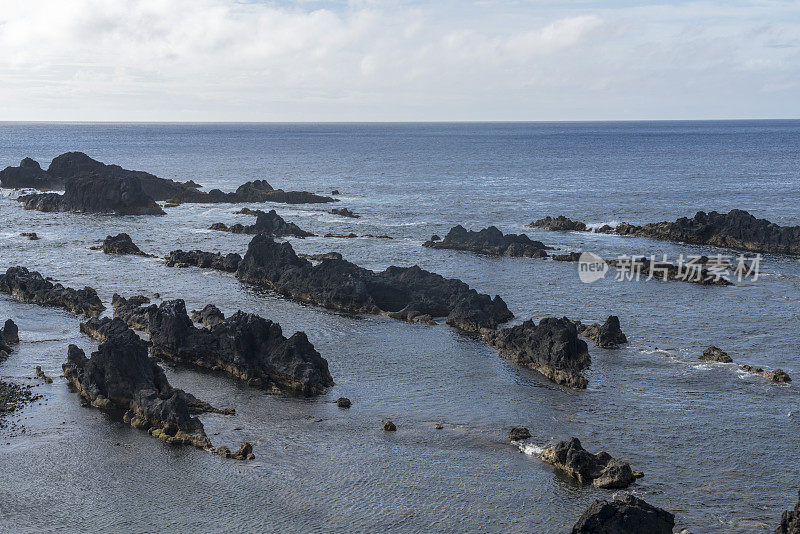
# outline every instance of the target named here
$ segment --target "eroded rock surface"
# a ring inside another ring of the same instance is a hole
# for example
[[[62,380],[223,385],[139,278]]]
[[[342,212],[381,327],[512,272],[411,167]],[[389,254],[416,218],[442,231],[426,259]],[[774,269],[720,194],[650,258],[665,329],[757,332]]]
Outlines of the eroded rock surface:
[[[94,289],[89,287],[78,290],[58,284],[54,284],[35,271],[29,271],[24,267],[17,266],[9,268],[4,275],[0,275],[0,292],[9,294],[18,301],[42,305],[59,307],[76,314],[88,317],[97,317],[105,308]]]
[[[627,338],[621,330],[619,319],[616,315],[612,315],[607,318],[604,324],[594,323],[590,325],[585,325],[578,321],[574,321],[578,331],[581,335],[594,342],[595,345],[602,348],[611,349],[619,348],[619,345],[628,343]]]
[[[540,258],[547,257],[547,246],[540,242],[532,240],[524,234],[504,234],[494,226],[478,231],[468,231],[459,224],[450,230],[442,241],[430,239],[422,245],[431,248],[460,250],[489,255]]]
[[[121,233],[115,236],[107,236],[102,245],[103,252],[107,254],[128,255],[136,255],[147,256],[133,241],[131,237],[126,233]]]
[[[672,534],[675,523],[673,514],[652,505],[632,495],[626,495],[620,499],[612,501],[599,500],[594,502],[579,519],[572,529],[572,534]]]
[[[176,250],[169,253],[166,257],[166,265],[169,267],[188,267],[193,266],[203,268],[209,268],[229,272],[235,272],[240,264],[242,258],[239,254],[231,253],[225,255],[197,250],[189,251]]]
[[[576,326],[568,318],[544,318],[537,326],[532,319],[510,328],[486,332],[484,336],[487,342],[498,350],[500,355],[518,365],[532,369],[560,385],[582,389],[586,388],[588,381],[582,374],[590,365],[590,358],[587,343],[579,338]]]
[[[544,449],[540,456],[542,460],[576,479],[580,484],[591,484],[598,487],[613,489],[626,487],[635,481],[636,477],[628,463],[613,458],[606,452],[590,453],[583,448],[579,440],[573,437],[554,446]]]
[[[64,185],[64,180],[43,170],[38,162],[30,158],[25,157],[17,168],[10,166],[0,172],[0,185],[4,188],[30,188],[42,190],[55,189],[63,189]]]
[[[212,225],[210,229],[214,230],[225,231],[240,234],[264,234],[274,236],[282,236],[309,237],[315,234],[304,230],[295,224],[287,222],[274,210],[267,212],[259,211],[256,212],[257,218],[256,223],[252,225],[246,225],[236,224],[230,227],[222,223],[216,223]]]

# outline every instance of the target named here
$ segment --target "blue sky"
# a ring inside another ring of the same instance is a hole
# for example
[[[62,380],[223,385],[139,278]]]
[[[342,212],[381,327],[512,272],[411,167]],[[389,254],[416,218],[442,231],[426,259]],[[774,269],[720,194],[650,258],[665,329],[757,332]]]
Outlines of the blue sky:
[[[602,2],[538,0],[423,1],[315,1],[233,2],[225,0],[25,0],[0,0],[0,120],[327,121],[710,119],[723,118],[800,118],[800,1]]]

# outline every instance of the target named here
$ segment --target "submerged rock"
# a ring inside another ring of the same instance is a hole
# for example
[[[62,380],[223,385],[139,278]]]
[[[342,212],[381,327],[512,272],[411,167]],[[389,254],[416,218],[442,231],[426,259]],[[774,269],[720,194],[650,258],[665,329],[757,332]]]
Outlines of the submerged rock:
[[[571,534],[671,534],[674,527],[674,515],[664,510],[651,505],[644,501],[632,495],[626,495],[620,499],[610,502],[603,500],[595,501],[584,513],[573,527]]]
[[[20,196],[17,200],[23,203],[25,208],[48,212],[104,213],[122,215],[162,215],[166,213],[145,193],[140,182],[135,177],[101,176],[92,174],[67,180],[64,194],[49,193]]]
[[[360,214],[359,216],[347,208],[340,208],[338,209],[333,209],[329,212],[332,214],[350,218],[360,218]]]
[[[40,238],[36,232],[24,232],[20,234],[21,237],[25,237],[32,241],[39,240]]]
[[[576,326],[568,318],[546,318],[541,320],[538,326],[531,320],[510,328],[485,333],[485,338],[488,343],[498,349],[500,356],[510,360],[514,363],[534,370],[560,385],[582,389],[586,388],[588,382],[582,373],[591,363],[587,343],[579,338]]]
[[[351,406],[351,400],[345,397],[340,397],[336,402],[338,407],[341,408],[350,408]]]
[[[528,226],[534,228],[541,228],[556,231],[586,231],[587,227],[585,223],[578,221],[574,221],[560,214],[558,217],[554,218],[550,216],[540,219],[529,224]]]
[[[728,214],[723,214],[713,211],[709,213],[698,211],[693,218],[681,218],[673,222],[650,223],[640,226],[622,223],[616,227],[616,233],[623,235],[631,235],[685,243],[716,246],[760,253],[776,253],[794,255],[800,255],[800,226],[781,226],[764,219],[758,219],[744,210],[731,210]]]
[[[386,421],[383,426],[383,430],[393,432],[397,430],[397,428],[395,424],[391,421]]]
[[[55,189],[63,189],[64,185],[64,180],[43,170],[38,162],[30,158],[25,157],[18,167],[9,166],[0,172],[0,187],[17,189],[22,188],[29,188],[42,190]]]
[[[107,254],[128,255],[135,255],[148,256],[143,252],[142,252],[127,233],[121,233],[115,236],[107,236],[104,241],[102,247],[103,252]]]
[[[390,267],[378,274],[342,259],[326,259],[317,265],[297,256],[290,243],[277,243],[268,236],[256,235],[250,243],[247,253],[239,265],[236,276],[241,281],[269,288],[288,298],[332,309],[356,313],[387,314],[394,318],[411,321],[420,316],[445,317],[447,323],[462,330],[476,332],[483,328],[493,328],[513,317],[502,298],[479,293],[460,280],[448,279],[415,266],[409,267]]]
[[[183,300],[166,301],[157,307],[151,305],[136,313],[129,310],[130,306],[119,301],[121,310],[125,309],[132,320],[130,325],[141,324],[142,318],[147,318],[153,357],[187,365],[222,372],[246,381],[248,385],[274,391],[309,396],[318,394],[333,383],[326,360],[316,351],[304,332],[297,332],[289,338],[284,337],[280,325],[255,315],[239,311],[231,317],[206,328],[196,328],[187,314]]]
[[[88,317],[97,317],[105,308],[94,289],[89,287],[79,290],[65,287],[60,284],[54,284],[35,271],[29,271],[26,267],[10,267],[5,274],[0,276],[0,292],[7,293],[19,301],[42,305],[59,307],[76,314]]]
[[[167,267],[185,267],[194,266],[202,268],[209,268],[229,272],[235,272],[243,258],[238,254],[232,253],[225,255],[197,250],[185,252],[181,250],[177,250],[169,253],[165,258]]]
[[[531,436],[530,431],[526,427],[520,426],[512,427],[507,436],[509,441],[519,441],[529,439]]]
[[[172,444],[187,444],[206,449],[212,445],[199,419],[190,415],[189,397],[184,391],[171,387],[160,367],[148,358],[146,344],[132,331],[128,329],[125,333],[115,336],[100,345],[97,351],[87,358],[82,350],[73,344],[69,346],[67,363],[63,365],[64,375],[70,384],[89,405],[100,409],[122,415],[124,422],[134,427],[146,430],[152,435]]]
[[[594,342],[596,346],[608,349],[618,349],[619,345],[628,343],[627,338],[621,330],[619,319],[616,315],[610,315],[603,325],[596,323],[589,325],[585,325],[578,321],[574,321],[578,331],[581,335]]]
[[[196,310],[192,311],[192,321],[211,327],[216,325],[226,320],[224,315],[214,304],[208,304],[201,310]]]
[[[775,534],[800,534],[800,499],[794,508],[795,509],[783,512],[780,523],[775,530]]]
[[[218,448],[213,452],[225,458],[241,460],[251,460],[255,459],[255,455],[253,453],[253,446],[248,442],[244,442],[237,451],[234,452],[230,451],[228,447],[224,446]]]
[[[712,361],[724,363],[732,363],[733,361],[731,357],[725,352],[719,348],[715,346],[711,346],[704,350],[704,351],[699,358],[701,360],[708,361]]]
[[[554,446],[544,449],[541,454],[541,459],[572,477],[582,484],[591,484],[598,487],[613,489],[626,487],[635,481],[636,477],[628,463],[612,458],[608,453],[600,452],[593,454],[585,450],[578,439],[573,437]]]
[[[237,224],[229,227],[222,223],[216,223],[212,225],[210,229],[214,230],[225,231],[240,234],[264,234],[274,236],[282,236],[309,237],[315,234],[305,231],[293,223],[288,223],[273,210],[265,212],[259,210],[255,213],[257,216],[256,224],[247,226]]]
[[[460,225],[452,228],[442,241],[431,239],[422,245],[431,248],[460,250],[489,255],[540,258],[547,257],[547,246],[540,242],[532,240],[524,234],[504,234],[494,226],[478,231],[468,231]]]

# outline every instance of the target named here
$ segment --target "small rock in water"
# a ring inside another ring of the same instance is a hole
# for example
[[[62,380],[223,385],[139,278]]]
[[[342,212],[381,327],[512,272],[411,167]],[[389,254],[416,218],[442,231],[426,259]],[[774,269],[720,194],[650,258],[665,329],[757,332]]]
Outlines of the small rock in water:
[[[249,442],[243,442],[238,451],[232,452],[227,446],[221,446],[214,451],[217,454],[226,458],[240,460],[252,460],[256,456],[252,453],[253,447]]]
[[[7,319],[3,327],[0,331],[0,338],[4,340],[7,343],[11,344],[15,344],[19,343],[18,327],[12,319]]]
[[[384,431],[396,431],[397,429],[396,425],[391,421],[388,421],[384,423],[383,428]]]
[[[715,346],[709,346],[698,359],[705,361],[713,361],[723,363],[732,363],[733,361],[731,357],[725,352],[719,348]]]
[[[514,426],[508,433],[508,441],[519,441],[527,439],[531,437],[530,431],[526,427],[520,426]]]
[[[20,234],[22,237],[26,237],[30,240],[38,240],[40,239],[36,232],[24,232]]]
[[[337,406],[340,408],[350,408],[351,406],[351,400],[345,397],[342,397],[337,400]]]
[[[788,374],[781,369],[775,369],[764,373],[764,377],[773,382],[782,383],[787,383],[792,381]]]
[[[36,371],[36,377],[41,379],[46,383],[51,383],[53,382],[52,378],[48,377],[44,372],[41,367],[42,366],[36,366],[35,373]]]
[[[435,429],[440,430],[444,428],[444,425],[441,423],[436,423],[434,427]]]

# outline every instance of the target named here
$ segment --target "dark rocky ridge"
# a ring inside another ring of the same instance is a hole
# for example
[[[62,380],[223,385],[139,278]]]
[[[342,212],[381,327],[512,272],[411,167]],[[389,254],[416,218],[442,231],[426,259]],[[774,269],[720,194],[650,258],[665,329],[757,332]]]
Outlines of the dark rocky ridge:
[[[0,292],[9,294],[14,298],[20,301],[42,305],[59,307],[76,314],[88,317],[97,317],[105,308],[94,289],[89,287],[77,290],[47,281],[39,272],[29,271],[26,267],[10,267],[5,274],[0,276]]]
[[[609,502],[604,500],[595,501],[582,515],[572,529],[572,534],[672,534],[674,526],[674,515],[664,510],[651,505],[644,501],[632,495],[626,495],[620,499]]]
[[[119,318],[132,328],[138,330],[149,332],[150,322],[151,318],[158,308],[155,304],[145,305],[150,303],[150,298],[143,296],[136,296],[126,299],[115,293],[112,298],[112,305],[114,312],[114,318]]]
[[[266,212],[259,210],[255,213],[257,216],[256,224],[250,225],[235,224],[229,227],[222,223],[215,223],[209,228],[213,230],[225,231],[240,234],[264,234],[274,236],[284,236],[307,237],[313,236],[314,234],[304,230],[295,224],[287,222],[273,210]]]
[[[197,250],[185,252],[181,250],[177,250],[169,253],[165,258],[167,267],[187,267],[194,266],[202,268],[209,268],[229,272],[235,272],[240,264],[242,258],[239,254],[231,253],[224,255],[217,253],[206,252]]]
[[[538,326],[530,319],[519,325],[497,331],[486,332],[484,336],[487,342],[498,350],[500,355],[518,365],[533,369],[558,384],[569,387],[584,389],[588,383],[582,372],[590,366],[590,360],[587,344],[579,338],[576,326],[567,318],[546,318],[541,320]]]
[[[360,215],[353,212],[347,208],[335,208],[330,211],[331,214],[338,215],[343,217],[352,218],[360,218]]]
[[[115,236],[107,236],[104,241],[101,248],[103,252],[107,254],[126,255],[136,255],[147,256],[132,240],[130,236],[126,233],[121,233]]]
[[[199,419],[190,415],[188,395],[183,391],[171,387],[160,367],[148,358],[147,347],[135,333],[129,329],[105,341],[88,359],[82,350],[73,344],[69,346],[67,363],[63,365],[64,375],[70,384],[90,406],[114,413],[122,413],[123,421],[134,427],[147,430],[154,436],[172,444],[187,444],[206,449],[212,445]]]
[[[612,489],[625,488],[635,481],[637,477],[628,463],[612,458],[608,453],[600,452],[593,454],[585,450],[578,439],[573,437],[554,446],[544,449],[541,454],[541,459],[572,477],[582,484],[591,484],[597,487]]]
[[[478,231],[467,231],[462,225],[457,225],[450,230],[443,240],[430,240],[424,243],[423,246],[437,249],[449,249],[467,251],[485,255],[542,258],[547,257],[546,249],[550,248],[540,242],[532,240],[524,234],[504,234],[494,226]]]
[[[214,304],[208,304],[201,310],[193,310],[191,317],[194,322],[199,323],[205,326],[212,327],[226,319],[224,315]]]
[[[152,305],[135,310],[130,301],[143,302],[141,298],[128,301],[118,297],[116,301],[115,314],[134,328],[138,328],[146,321],[152,345],[151,350],[153,357],[191,366],[223,372],[247,382],[250,386],[299,395],[317,395],[333,383],[326,360],[320,356],[303,332],[297,332],[287,339],[283,334],[280,325],[255,315],[239,312],[206,328],[196,328],[188,316],[183,300],[166,301],[157,307]]]
[[[610,315],[603,325],[596,323],[587,326],[578,321],[573,321],[577,327],[578,333],[594,342],[596,346],[608,349],[614,349],[619,348],[619,345],[628,343],[627,338],[621,330],[619,319],[616,315]]]
[[[355,313],[386,314],[397,319],[412,321],[422,316],[426,318],[446,316],[446,322],[462,330],[476,332],[483,328],[494,328],[513,316],[501,298],[478,293],[460,280],[445,278],[417,267],[390,267],[379,274],[341,259],[326,259],[317,265],[297,256],[289,243],[277,243],[268,236],[258,235],[253,238],[237,270],[237,278],[241,281],[269,288],[288,298],[332,309]]]
[[[183,183],[161,178],[143,171],[128,170],[116,165],[108,165],[94,159],[81,152],[69,152],[54,158],[47,171],[37,170],[38,163],[26,158],[20,168],[9,167],[0,174],[3,187],[38,187],[44,183],[53,188],[68,187],[71,180],[91,175],[109,179],[136,182],[151,199],[161,201],[169,201],[173,204],[189,203],[252,202],[264,202],[268,201],[293,204],[306,203],[321,203],[334,202],[333,198],[302,191],[286,191],[275,189],[267,182],[263,180],[250,181],[242,185],[233,193],[225,193],[217,189],[212,190],[207,193],[198,191],[199,185],[191,181]],[[45,211],[57,211],[52,209]]]
[[[528,224],[529,227],[536,228],[541,228],[556,231],[585,231],[587,227],[585,223],[578,221],[574,221],[562,215],[555,218],[548,216]]]
[[[4,325],[0,331],[0,337],[4,342],[12,345],[20,343],[19,331],[17,326],[12,319],[7,319],[4,324]]]
[[[55,189],[63,189],[64,185],[64,180],[43,170],[38,162],[28,157],[23,159],[18,167],[9,166],[0,172],[0,186],[4,188],[30,188],[42,190]]]
[[[25,208],[46,212],[105,213],[120,215],[161,215],[166,214],[143,189],[140,181],[133,177],[103,176],[92,174],[67,180],[64,194],[50,193],[24,195],[18,198]]]

